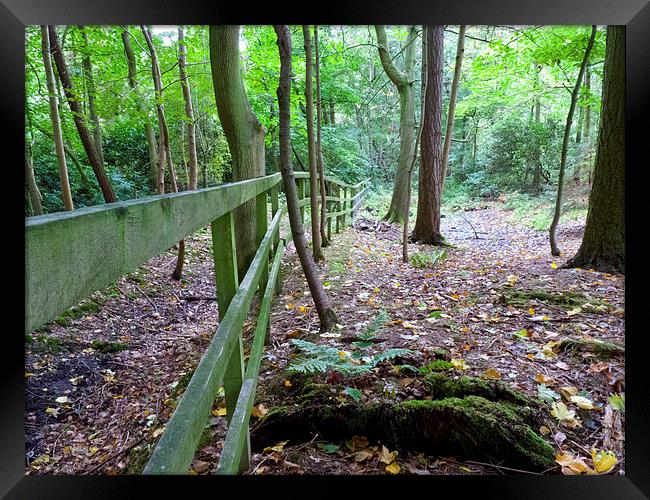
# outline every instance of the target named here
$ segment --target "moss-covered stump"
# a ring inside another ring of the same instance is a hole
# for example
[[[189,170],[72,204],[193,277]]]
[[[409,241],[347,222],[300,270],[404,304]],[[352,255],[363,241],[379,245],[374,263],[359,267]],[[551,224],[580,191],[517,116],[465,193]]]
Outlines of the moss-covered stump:
[[[574,354],[582,352],[589,352],[604,360],[610,359],[614,357],[622,357],[625,355],[625,351],[624,347],[618,344],[611,342],[597,340],[577,339],[566,339],[561,341],[558,347],[561,351]]]
[[[464,377],[460,380],[443,379],[445,375],[436,373],[427,377],[427,384],[436,397],[431,400],[414,400],[395,403],[377,402],[370,404],[323,404],[323,397],[317,397],[318,404],[310,404],[302,398],[301,404],[284,406],[272,409],[251,436],[253,448],[260,449],[287,438],[294,443],[308,441],[316,432],[323,440],[338,441],[362,435],[404,452],[409,451],[423,452],[444,456],[484,459],[531,470],[542,470],[554,466],[554,450],[533,430],[539,427],[537,404],[525,396],[500,384],[483,383],[480,379]]]
[[[587,304],[609,306],[609,304],[598,299],[590,298],[580,292],[564,291],[560,292],[541,290],[524,291],[520,290],[505,291],[499,298],[501,303],[505,305],[511,305],[517,307],[524,307],[528,305],[531,300],[536,300],[560,307],[567,308],[573,308]]]

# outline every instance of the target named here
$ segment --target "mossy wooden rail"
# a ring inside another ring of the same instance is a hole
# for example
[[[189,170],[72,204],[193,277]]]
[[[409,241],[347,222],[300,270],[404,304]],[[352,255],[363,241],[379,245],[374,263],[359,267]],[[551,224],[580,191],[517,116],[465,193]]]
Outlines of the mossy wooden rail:
[[[216,473],[233,474],[249,468],[250,444],[248,428],[264,346],[269,340],[269,316],[273,296],[279,289],[281,259],[291,236],[280,237],[280,224],[287,207],[278,203],[282,176],[278,173],[269,176],[193,191],[163,195],[29,218],[26,222],[26,290],[25,331],[31,333],[92,293],[103,288],[204,226],[211,224],[217,298],[220,320],[218,327],[144,470],[144,474],[182,474],[188,471],[220,386],[224,386],[229,427]],[[238,282],[233,209],[254,198],[257,209],[257,252],[242,281]],[[334,218],[337,232],[354,218],[370,185],[366,182],[351,186],[326,176],[327,192],[338,196],[326,196],[329,228]],[[256,329],[247,365],[244,365],[242,327],[257,290],[261,297]],[[305,188],[307,173],[295,172],[302,211],[310,203]],[[270,196],[271,220],[268,215]]]

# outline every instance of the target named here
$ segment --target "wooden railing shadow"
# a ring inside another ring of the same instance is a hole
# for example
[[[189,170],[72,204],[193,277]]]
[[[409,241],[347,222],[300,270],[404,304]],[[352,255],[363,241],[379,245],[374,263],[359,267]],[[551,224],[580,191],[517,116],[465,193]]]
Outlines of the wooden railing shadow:
[[[280,239],[280,223],[287,205],[279,206],[282,176],[277,173],[269,176],[193,191],[163,195],[29,218],[25,227],[26,270],[25,332],[29,334],[94,292],[100,290],[207,224],[211,224],[217,298],[220,321],[213,337],[144,469],[144,474],[186,474],[190,466],[219,388],[224,385],[228,428],[217,474],[235,474],[249,468],[250,452],[249,421],[256,390],[261,359],[270,331],[269,317],[272,299],[280,284],[280,263],[291,234]],[[326,176],[327,192],[333,195],[326,195],[328,232],[331,238],[333,219],[336,233],[356,216],[370,185],[366,181],[352,186]],[[238,282],[233,210],[251,199],[256,200],[258,249],[242,281]],[[244,364],[242,327],[257,291],[261,297],[258,318],[248,362]],[[309,173],[295,172],[303,223],[305,209],[309,204],[305,187]],[[271,220],[269,224],[269,198]]]

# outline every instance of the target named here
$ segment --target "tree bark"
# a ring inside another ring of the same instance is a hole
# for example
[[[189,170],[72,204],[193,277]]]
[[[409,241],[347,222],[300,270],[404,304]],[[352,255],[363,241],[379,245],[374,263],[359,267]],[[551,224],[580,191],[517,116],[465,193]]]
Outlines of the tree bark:
[[[290,108],[291,90],[291,41],[289,29],[286,25],[275,25],[274,28],[278,38],[277,42],[279,49],[281,65],[279,83],[277,91],[280,121],[279,132],[280,160],[288,211],[293,239],[307,282],[319,316],[321,332],[331,330],[336,324],[337,319],[327,295],[319,278],[316,266],[308,250],[299,211],[295,180],[291,164]]]
[[[588,212],[584,236],[578,253],[563,266],[568,268],[577,267],[595,269],[599,271],[625,273],[625,26],[607,26],[607,34],[600,124],[592,190],[590,194]]]
[[[556,243],[555,234],[560,218],[561,212],[563,186],[566,166],[566,161],[573,117],[580,87],[586,66],[588,62],[590,53],[593,46],[597,30],[597,26],[593,25],[591,35],[587,45],[576,83],[571,94],[571,102],[565,127],[561,155],[560,169],[558,181],[558,188],[555,206],[555,213],[549,231],[549,240],[551,248],[551,254],[554,256],[560,256],[560,250]]]
[[[311,35],[309,25],[303,25],[302,29],[303,31],[305,55],[306,82],[305,87],[307,132],[310,182],[310,190],[312,251],[314,260],[317,261],[324,259],[321,247],[318,195],[319,186],[317,161],[316,156],[316,148],[314,136],[313,97],[313,83],[312,70],[313,69]]]
[[[253,112],[246,96],[240,66],[239,40],[240,26],[210,26],[210,56],[213,82],[218,115],[228,143],[232,159],[233,180],[238,181],[263,176],[265,172],[265,150],[264,145],[265,129]],[[244,203],[235,210],[235,224],[239,277],[243,278],[255,254],[257,247],[255,229],[256,225],[255,200]]]
[[[404,223],[403,217],[409,189],[408,181],[410,176],[408,172],[414,152],[415,118],[413,84],[413,74],[415,63],[415,40],[417,36],[416,26],[411,26],[406,42],[407,46],[404,51],[404,71],[400,71],[392,61],[389,51],[384,26],[376,25],[375,28],[380,59],[385,72],[398,91],[400,107],[400,123],[399,132],[400,142],[399,155],[390,207],[383,219],[392,222]]]
[[[25,136],[25,176],[28,192],[31,209],[33,215],[43,215],[42,204],[42,196],[36,182],[33,165],[33,156],[32,149],[34,142],[31,119],[28,111],[26,108],[27,114],[28,128],[31,138],[29,141]]]
[[[124,28],[121,34],[128,68],[128,82],[130,87],[135,94],[136,98],[135,100],[138,111],[143,117],[144,121],[144,128],[145,136],[147,141],[149,156],[150,173],[153,185],[157,188],[157,148],[155,134],[149,115],[144,106],[138,90],[138,84],[135,76],[137,72],[136,60],[134,54],[130,41],[130,33]]]
[[[327,210],[327,204],[326,199],[327,193],[323,161],[321,140],[322,116],[321,84],[320,79],[320,61],[318,35],[318,25],[314,25],[315,62],[316,95],[317,97],[316,107],[317,113],[317,133],[316,146],[317,164],[320,184],[321,204],[320,230],[321,236],[321,244],[323,248],[329,246],[329,239],[326,234]]]
[[[48,31],[54,28],[41,25],[42,47],[42,53],[49,97],[50,114],[53,130],[53,138],[55,145],[64,208],[67,212],[74,210],[74,206],[72,197],[64,148],[57,98],[54,76],[51,60],[50,49],[50,35]]]
[[[454,73],[452,81],[449,104],[447,122],[443,150],[443,171],[442,178],[443,188],[448,170],[449,156],[454,127],[455,115],[455,109],[461,73],[464,50],[466,25],[460,25],[459,30]]]
[[[439,245],[446,244],[440,232],[441,196],[443,168],[442,159],[442,135],[441,131],[443,39],[444,25],[427,26],[426,32],[427,84],[425,95],[425,103],[421,144],[421,152],[420,171],[418,191],[419,196],[416,222],[414,230],[410,238],[412,242],[421,242],[426,244]]]
[[[50,44],[50,52],[54,58],[59,76],[78,132],[89,162],[92,168],[101,190],[106,203],[112,203],[117,201],[109,179],[100,161],[91,136],[82,118],[83,114],[79,101],[75,98],[75,92],[64,59],[63,54],[60,48],[54,26],[49,25],[48,29]]]
[[[185,104],[185,112],[187,120],[188,144],[189,154],[188,171],[188,189],[193,190],[197,189],[197,172],[198,168],[197,163],[196,138],[194,120],[194,114],[192,105],[191,92],[189,83],[186,72],[186,48],[184,38],[184,33],[182,27],[178,27],[179,59],[179,69],[181,82]]]
[[[88,103],[88,110],[92,127],[92,133],[95,146],[101,165],[104,166],[104,160],[101,131],[99,117],[97,113],[95,100],[96,96],[96,89],[92,69],[92,65],[89,52],[89,46],[87,33],[85,26],[79,26],[82,36],[83,41],[82,60],[82,66],[86,88]]]

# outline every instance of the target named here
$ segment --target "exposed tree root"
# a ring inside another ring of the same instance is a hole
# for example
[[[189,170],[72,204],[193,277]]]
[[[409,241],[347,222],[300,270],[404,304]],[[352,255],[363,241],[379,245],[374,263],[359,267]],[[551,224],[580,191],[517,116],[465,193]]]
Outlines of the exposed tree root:
[[[531,470],[544,470],[554,464],[554,449],[534,431],[541,420],[537,404],[525,395],[520,394],[501,383],[495,384],[467,377],[454,381],[441,373],[428,376],[425,385],[433,396],[433,400],[413,400],[394,403],[376,402],[369,404],[345,404],[338,406],[329,384],[308,384],[302,388],[294,401],[302,404],[276,407],[270,411],[252,435],[253,448],[259,449],[279,441],[306,442],[316,433],[323,439],[333,441],[348,439],[355,435],[364,436],[371,440],[379,440],[388,447],[406,451],[428,452],[443,456],[457,456],[467,458],[484,459]]]

